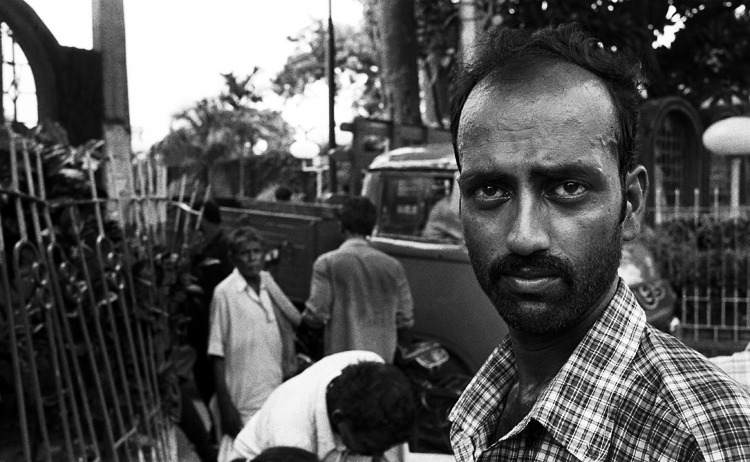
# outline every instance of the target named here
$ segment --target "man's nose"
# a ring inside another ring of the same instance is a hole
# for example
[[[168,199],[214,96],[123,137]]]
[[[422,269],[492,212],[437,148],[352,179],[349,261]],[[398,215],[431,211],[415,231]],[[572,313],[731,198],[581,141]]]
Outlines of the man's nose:
[[[516,254],[525,256],[540,251],[547,250],[550,245],[548,230],[549,223],[546,209],[540,199],[535,198],[527,194],[525,195],[520,195],[515,202],[515,215],[511,217],[512,221],[510,230],[507,237],[506,245],[509,251]]]

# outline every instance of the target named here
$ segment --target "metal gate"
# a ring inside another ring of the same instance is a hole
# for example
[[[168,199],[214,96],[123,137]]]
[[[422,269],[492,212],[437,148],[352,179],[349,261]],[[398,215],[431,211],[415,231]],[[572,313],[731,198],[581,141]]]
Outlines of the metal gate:
[[[701,197],[701,191],[695,188],[691,202],[695,205],[684,207],[676,206],[660,208],[658,200],[649,221],[654,226],[642,237],[652,249],[663,277],[668,278],[678,297],[678,312],[681,326],[679,336],[684,342],[709,356],[723,354],[743,350],[750,341],[750,206],[735,208],[721,202],[725,196],[717,188],[712,191],[708,198]],[[679,190],[673,190],[676,205],[681,203]],[[698,205],[705,203],[712,204],[708,206]]]
[[[82,174],[87,176],[90,190],[84,199],[50,200],[43,162],[56,154],[8,132],[8,154],[5,181],[0,184],[0,405],[0,461],[51,461],[160,461],[173,460],[175,451],[170,434],[170,410],[174,410],[174,380],[170,379],[170,350],[175,341],[170,286],[179,273],[175,268],[186,267],[186,247],[196,228],[197,214],[175,206],[165,196],[165,189],[157,186],[162,175],[148,162],[138,164],[135,177],[137,186],[135,197],[108,199],[99,195],[90,151],[84,153]],[[167,230],[167,214],[174,227]],[[124,219],[116,221],[108,219],[117,215]]]

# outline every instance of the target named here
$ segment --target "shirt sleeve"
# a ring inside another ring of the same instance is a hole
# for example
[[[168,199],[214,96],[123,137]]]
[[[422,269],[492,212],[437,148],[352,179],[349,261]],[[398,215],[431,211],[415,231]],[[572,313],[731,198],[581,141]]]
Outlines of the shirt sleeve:
[[[228,301],[226,296],[223,291],[217,290],[213,295],[210,308],[210,318],[208,348],[208,355],[224,357],[224,346],[228,329]]]
[[[331,306],[333,302],[333,296],[331,280],[327,262],[323,257],[319,257],[315,262],[313,266],[310,295],[306,303],[306,307],[307,311],[323,322],[327,322],[330,318]]]
[[[396,324],[398,329],[409,328],[413,327],[414,323],[413,300],[408,281],[403,267],[399,264],[398,279],[398,291],[399,301],[396,313]]]

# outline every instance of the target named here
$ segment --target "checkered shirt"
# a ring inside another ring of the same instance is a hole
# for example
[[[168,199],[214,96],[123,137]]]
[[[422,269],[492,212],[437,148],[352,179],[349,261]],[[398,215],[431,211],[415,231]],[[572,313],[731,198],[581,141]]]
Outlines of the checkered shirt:
[[[603,314],[587,334],[529,412],[516,427],[498,441],[489,441],[505,405],[506,396],[517,378],[510,339],[506,338],[493,353],[471,382],[450,414],[452,423],[451,440],[457,461],[727,461],[750,461],[750,393],[697,352],[646,324],[645,315],[627,286],[621,280],[616,294]]]

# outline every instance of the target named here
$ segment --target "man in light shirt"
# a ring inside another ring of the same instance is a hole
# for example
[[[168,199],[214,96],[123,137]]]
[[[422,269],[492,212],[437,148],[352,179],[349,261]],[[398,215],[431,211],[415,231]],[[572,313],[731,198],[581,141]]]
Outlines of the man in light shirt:
[[[208,353],[211,359],[216,394],[211,406],[215,416],[218,434],[221,438],[219,449],[219,462],[228,461],[233,439],[276,387],[295,372],[293,332],[300,322],[300,314],[267,272],[262,271],[263,253],[260,234],[251,227],[243,226],[230,233],[230,258],[235,267],[234,271],[216,287],[212,301]]]

